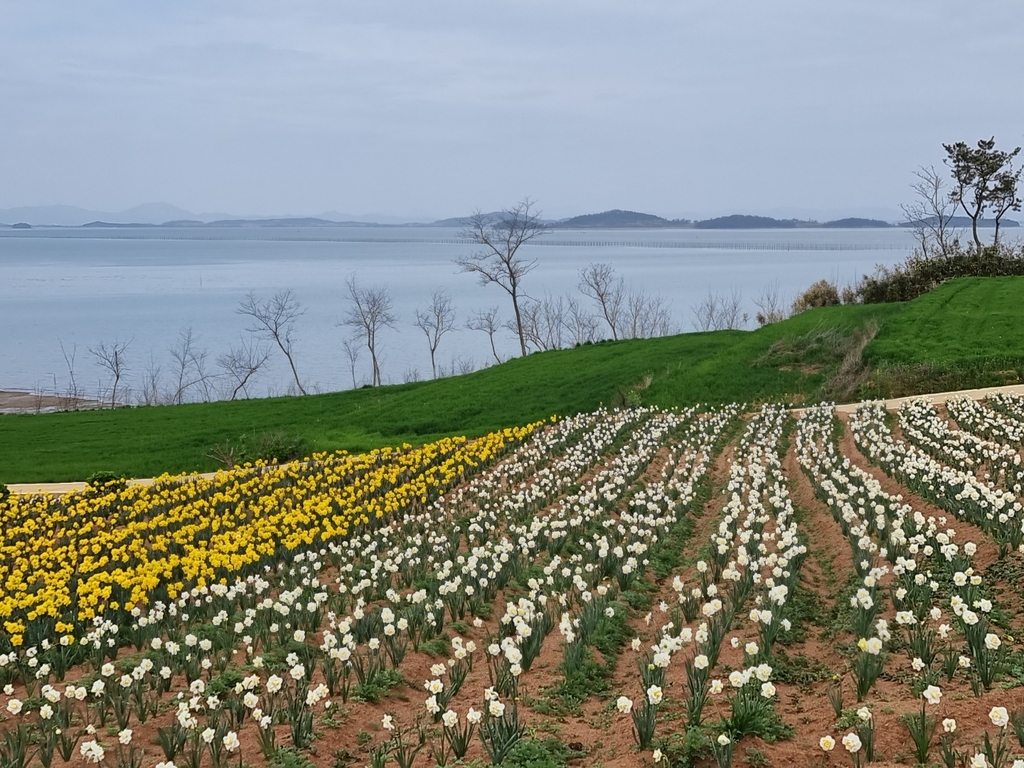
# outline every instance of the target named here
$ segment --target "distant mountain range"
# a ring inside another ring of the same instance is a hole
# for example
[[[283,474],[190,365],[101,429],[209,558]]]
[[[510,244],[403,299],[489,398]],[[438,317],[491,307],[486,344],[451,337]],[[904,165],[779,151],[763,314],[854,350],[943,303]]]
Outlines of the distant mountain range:
[[[64,205],[34,206],[0,209],[0,221],[9,225],[21,222],[36,226],[81,226],[98,222],[121,225],[150,225],[177,224],[188,221],[191,226],[199,224],[219,224],[230,221],[278,221],[286,219],[305,218],[289,216],[245,217],[221,212],[195,213],[167,203],[149,203],[117,212],[99,211]],[[332,211],[325,211],[312,218],[320,219],[333,226],[339,223],[364,224],[396,224],[405,223],[406,219],[385,215],[353,215]]]
[[[684,219],[667,219],[649,214],[615,209],[601,213],[579,216],[552,223],[554,228],[662,228],[685,229],[781,229],[804,228],[885,228],[893,226],[883,220],[860,218],[846,218],[822,223],[811,220],[785,219],[739,214],[695,221]]]
[[[115,224],[158,224],[175,219],[189,218],[196,219],[205,218],[166,203],[149,203],[118,212],[105,212],[64,205],[34,206],[5,209],[0,209],[0,221],[11,223],[22,222],[37,226],[79,226],[95,221],[100,220]],[[229,214],[215,214],[212,218],[227,218]]]
[[[114,213],[95,211],[63,205],[0,209],[0,226],[9,226],[124,227],[136,226],[241,228],[250,227],[322,227],[411,226],[462,227],[470,223],[470,217],[447,218],[428,223],[406,222],[391,216],[352,216],[332,210],[314,217],[242,217],[221,213],[195,214],[167,203],[150,203]],[[874,218],[843,218],[822,222],[809,219],[788,219],[738,214],[701,220],[671,219],[635,211],[615,209],[607,211],[542,222],[556,229],[748,229],[849,228],[878,228],[913,226],[908,223],[894,224]],[[952,227],[970,227],[970,220],[964,217],[954,217]],[[492,222],[500,218],[501,212],[484,213],[485,219]],[[1018,227],[1019,223],[1013,220],[1003,220],[1002,227]],[[983,220],[980,226],[993,227],[994,221]]]

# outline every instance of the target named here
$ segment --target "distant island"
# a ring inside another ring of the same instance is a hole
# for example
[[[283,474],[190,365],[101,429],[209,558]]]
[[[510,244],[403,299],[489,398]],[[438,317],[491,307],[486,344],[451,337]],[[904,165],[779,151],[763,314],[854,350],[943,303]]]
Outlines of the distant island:
[[[445,218],[431,222],[379,222],[341,218],[346,215],[330,212],[311,217],[298,216],[231,218],[222,213],[216,219],[182,216],[162,221],[144,216],[190,213],[166,204],[150,204],[116,214],[82,223],[64,224],[27,217],[27,213],[36,210],[45,212],[55,210],[62,216],[73,215],[61,207],[0,210],[0,217],[11,221],[16,215],[25,214],[16,225],[0,224],[4,228],[28,229],[37,226],[60,226],[90,228],[202,228],[225,229],[273,228],[356,228],[367,227],[400,229],[410,227],[464,228],[471,223],[471,216]],[[557,230],[624,229],[728,230],[829,229],[907,228],[915,226],[915,222],[892,223],[874,218],[847,217],[820,222],[812,219],[786,219],[747,214],[735,214],[705,219],[669,218],[632,210],[612,209],[606,211],[543,221],[545,225]],[[951,227],[969,229],[971,220],[959,215],[951,220]],[[497,222],[503,214],[500,210],[482,214],[488,223]],[[1021,226],[1016,220],[1003,219],[1000,226],[1012,228]],[[994,220],[989,219],[979,222],[980,227],[994,227]],[[129,217],[135,212],[140,213],[140,220],[134,221]],[[73,209],[81,214],[90,213],[82,209]]]
[[[553,229],[696,229],[719,230],[836,228],[887,228],[895,226],[882,220],[862,218],[846,218],[824,222],[794,219],[778,219],[770,217],[738,214],[702,220],[668,219],[656,215],[626,210],[614,209],[605,212],[582,215],[560,220],[548,220],[543,223]],[[456,217],[439,220],[426,224],[383,224],[349,221],[335,221],[312,217],[243,219],[228,219],[205,222],[189,219],[169,221],[161,224],[135,224],[95,221],[80,226],[86,228],[121,228],[144,227],[173,228],[283,228],[389,227],[398,228],[413,226],[443,227],[450,228],[467,226],[470,222],[469,217]],[[501,212],[483,214],[489,222],[498,221]],[[1016,222],[1007,222],[1004,226],[1016,226]]]
[[[637,212],[615,209],[606,212],[582,215],[554,222],[552,226],[559,228],[688,228],[694,225],[692,221],[685,219],[666,219],[655,215]]]
[[[566,229],[599,228],[603,229],[620,228],[722,229],[785,229],[808,228],[887,228],[893,226],[883,220],[860,218],[845,218],[821,223],[813,220],[779,219],[770,217],[738,214],[702,220],[668,219],[650,214],[615,209],[605,212],[574,217],[550,223],[553,228]]]
[[[895,226],[879,219],[847,218],[823,222],[813,220],[783,219],[762,216],[738,214],[701,220],[670,219],[647,213],[618,209],[543,222],[552,229],[696,229],[719,230],[835,228],[887,228]],[[438,220],[430,223],[388,224],[354,221],[337,221],[316,217],[288,217],[280,218],[225,219],[206,222],[192,219],[173,220],[160,224],[134,224],[100,221],[79,225],[86,228],[119,228],[142,227],[177,228],[272,228],[293,227],[300,228],[377,227],[400,228],[414,226],[455,228],[470,225],[470,217],[455,217]],[[496,211],[483,214],[488,223],[500,220],[501,212]],[[1014,221],[1005,226],[1017,226]]]

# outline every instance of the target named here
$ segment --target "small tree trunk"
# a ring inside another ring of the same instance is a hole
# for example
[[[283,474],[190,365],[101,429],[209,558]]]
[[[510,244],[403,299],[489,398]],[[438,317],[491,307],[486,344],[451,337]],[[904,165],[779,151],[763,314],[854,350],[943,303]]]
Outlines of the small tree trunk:
[[[496,350],[494,339],[494,333],[492,329],[488,334],[492,352],[497,364],[501,365],[501,361]]]
[[[517,292],[514,286],[511,293],[516,321],[517,331],[521,347],[521,353],[523,357],[527,356],[527,349],[520,308],[518,302]]]
[[[381,376],[377,358],[374,349],[371,347],[372,372],[373,382],[373,386],[380,386],[381,382]]]
[[[299,392],[303,395],[307,395],[306,391],[303,387],[299,379],[295,365],[291,354],[282,347],[282,349],[285,353],[292,371]]]

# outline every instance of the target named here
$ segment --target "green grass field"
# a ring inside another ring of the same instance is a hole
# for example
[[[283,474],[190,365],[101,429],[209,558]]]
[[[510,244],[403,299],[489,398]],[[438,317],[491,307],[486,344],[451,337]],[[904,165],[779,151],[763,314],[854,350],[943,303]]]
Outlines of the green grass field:
[[[870,322],[879,325],[878,337],[866,348],[865,357],[875,369],[913,364],[963,366],[985,381],[989,367],[1005,367],[1008,358],[1024,361],[1024,337],[1013,329],[1024,328],[1024,277],[958,280],[908,304],[829,307],[811,311],[753,332],[731,331],[686,334],[658,339],[600,343],[567,350],[536,354],[463,376],[427,382],[302,397],[68,413],[0,417],[0,481],[8,483],[80,480],[100,470],[137,477],[217,469],[218,463],[207,455],[215,446],[273,432],[301,438],[308,450],[360,450],[388,444],[417,443],[452,434],[474,435],[543,418],[629,402],[663,406],[777,399],[802,402],[828,396],[828,380],[843,359],[842,340],[853,338]],[[894,385],[875,380],[875,389]]]
[[[867,360],[887,365],[909,364],[941,365],[987,362],[1018,361],[1024,358],[1024,277],[990,277],[986,278],[968,278],[952,281],[906,305],[905,310],[885,323],[866,353]]]

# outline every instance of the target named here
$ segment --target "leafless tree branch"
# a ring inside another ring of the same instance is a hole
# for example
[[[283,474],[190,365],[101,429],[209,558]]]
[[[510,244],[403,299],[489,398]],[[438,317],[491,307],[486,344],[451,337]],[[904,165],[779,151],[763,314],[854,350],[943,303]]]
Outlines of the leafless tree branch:
[[[253,292],[250,292],[237,309],[237,313],[252,318],[252,325],[246,330],[274,342],[286,357],[292,372],[297,389],[303,395],[308,394],[299,379],[293,355],[293,335],[295,321],[306,312],[295,297],[291,288],[277,293],[270,299],[265,301],[258,300]]]
[[[354,273],[345,280],[349,301],[349,308],[346,312],[342,323],[355,329],[362,338],[370,353],[372,368],[372,386],[381,386],[381,381],[378,335],[385,327],[393,328],[397,318],[393,311],[391,298],[385,285],[364,289],[359,286]]]
[[[784,308],[784,304],[781,298],[778,280],[763,287],[759,296],[753,303],[759,308],[755,318],[760,327],[785,320],[788,316]]]
[[[426,309],[417,309],[415,313],[415,325],[426,335],[431,361],[433,378],[437,379],[438,371],[436,360],[436,352],[442,337],[455,329],[454,325],[456,314],[451,299],[443,289],[438,289],[433,292],[431,303]]]
[[[125,341],[117,340],[111,343],[102,342],[95,347],[88,348],[89,353],[95,358],[96,364],[110,374],[111,381],[110,390],[110,407],[114,408],[117,403],[118,388],[125,374],[129,368],[125,354],[133,339],[129,339]]]
[[[270,350],[260,344],[258,338],[247,340],[243,337],[238,346],[231,346],[228,352],[217,357],[216,363],[233,382],[230,400],[235,400],[240,392],[249,397],[248,386],[253,382],[267,362],[270,356]]]
[[[70,352],[66,348],[62,341],[58,338],[59,343],[64,361],[68,370],[69,378],[69,382],[61,406],[64,409],[78,409],[82,400],[82,392],[77,382],[75,364],[76,364],[77,344],[73,345]],[[54,383],[56,390],[56,379]]]
[[[927,258],[948,256],[959,248],[959,240],[962,230],[953,226],[952,221],[956,208],[945,189],[945,182],[934,167],[920,167],[914,174],[917,180],[910,186],[917,198],[910,203],[901,205],[906,221],[914,235],[923,256]]]
[[[633,289],[625,298],[624,314],[620,336],[631,338],[649,338],[668,335],[672,333],[671,313],[665,300],[662,296],[648,294],[642,289]]]
[[[521,306],[521,280],[536,267],[537,261],[523,258],[519,251],[524,244],[545,233],[549,228],[540,221],[540,212],[535,210],[533,201],[527,197],[513,208],[504,210],[496,222],[477,210],[460,236],[482,246],[476,253],[455,260],[461,271],[477,275],[481,285],[495,284],[507,292],[511,299],[514,312],[514,328],[520,342],[522,356],[527,355],[527,339],[525,334]]]
[[[700,304],[693,306],[691,310],[694,316],[694,326],[699,331],[708,331],[730,329],[736,330],[744,327],[749,319],[748,315],[742,311],[742,294],[734,288],[729,295],[717,294],[710,291]]]
[[[355,336],[344,338],[342,348],[349,365],[353,389],[357,389],[356,368],[361,352],[361,345]]]
[[[622,278],[616,275],[612,265],[604,263],[591,263],[587,268],[580,270],[578,288],[586,296],[593,300],[598,308],[601,316],[608,325],[614,340],[619,339],[619,329],[626,297],[626,289]]]
[[[173,389],[169,394],[169,401],[173,404],[181,404],[187,400],[187,392],[194,387],[202,387],[204,399],[209,400],[210,381],[206,368],[208,350],[197,348],[198,339],[190,326],[179,331],[179,337],[173,346],[168,350],[173,361],[172,378]]]
[[[469,330],[475,330],[485,332],[488,336],[492,353],[496,363],[499,364],[502,362],[496,350],[494,338],[496,333],[501,329],[502,325],[499,315],[499,309],[495,306],[483,311],[478,311],[467,321],[466,326]]]

